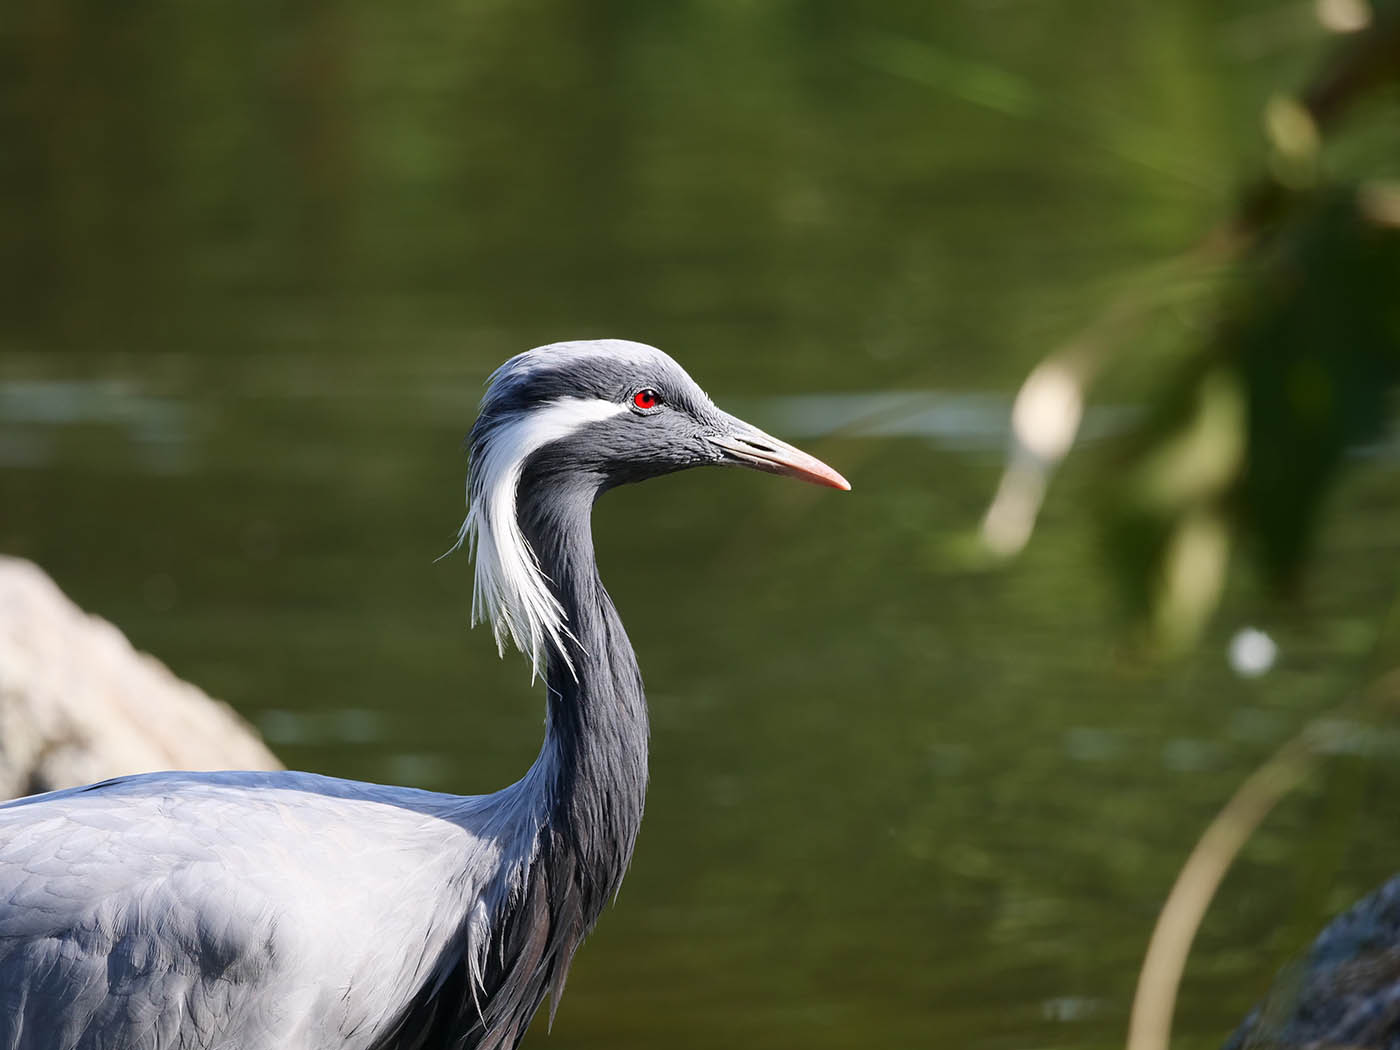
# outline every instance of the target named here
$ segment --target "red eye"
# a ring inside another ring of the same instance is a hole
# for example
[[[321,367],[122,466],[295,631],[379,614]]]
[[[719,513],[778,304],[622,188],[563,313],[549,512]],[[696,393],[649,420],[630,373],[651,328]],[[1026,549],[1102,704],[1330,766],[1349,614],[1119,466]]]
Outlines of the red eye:
[[[635,406],[640,409],[649,410],[656,407],[661,401],[660,397],[655,390],[649,388],[645,388],[635,393],[632,400]]]

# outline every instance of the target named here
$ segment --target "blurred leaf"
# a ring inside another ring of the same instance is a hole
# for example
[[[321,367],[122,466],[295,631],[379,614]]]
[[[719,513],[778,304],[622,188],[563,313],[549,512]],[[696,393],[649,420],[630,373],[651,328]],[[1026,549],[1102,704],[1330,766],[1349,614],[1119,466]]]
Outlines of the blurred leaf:
[[[1158,636],[1172,648],[1190,642],[1206,622],[1220,592],[1231,534],[1257,555],[1270,583],[1280,589],[1296,588],[1329,490],[1350,453],[1383,438],[1391,412],[1391,392],[1400,375],[1400,229],[1376,220],[1356,187],[1348,187],[1298,199],[1270,237],[1261,238],[1242,263],[1214,335],[1190,358],[1156,404],[1112,476],[1107,539],[1133,605],[1156,624]]]
[[[1260,266],[1251,301],[1223,334],[1223,351],[1234,358],[1248,401],[1247,461],[1237,503],[1241,524],[1254,541],[1272,582],[1291,587],[1307,553],[1326,494],[1348,451],[1382,438],[1389,416],[1391,388],[1400,377],[1400,231],[1373,223],[1362,212],[1355,189],[1331,192],[1284,232]]]

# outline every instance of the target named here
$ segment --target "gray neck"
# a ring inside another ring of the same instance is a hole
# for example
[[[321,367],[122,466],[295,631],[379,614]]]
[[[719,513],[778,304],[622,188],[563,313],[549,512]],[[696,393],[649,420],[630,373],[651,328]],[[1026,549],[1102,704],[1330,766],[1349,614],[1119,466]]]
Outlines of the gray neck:
[[[540,762],[553,768],[549,789],[550,827],[556,842],[574,853],[588,924],[617,891],[629,861],[641,822],[648,777],[648,713],[636,659],[618,614],[597,573],[591,530],[591,510],[599,487],[581,475],[534,476],[528,469],[519,486],[518,517],[524,534],[565,613],[570,636],[565,643],[572,668],[551,652],[546,677],[548,693],[547,732]]]
[[[566,616],[568,664],[552,651],[547,658],[548,712],[546,738],[539,758],[526,776],[499,795],[524,804],[526,813],[511,805],[502,811],[534,834],[505,876],[510,887],[493,917],[490,942],[473,963],[474,927],[464,926],[457,943],[371,1050],[418,1050],[430,1046],[470,1046],[503,1050],[517,1046],[538,1006],[548,994],[557,1007],[575,950],[620,886],[640,827],[647,783],[648,716],[639,673],[627,636],[597,573],[591,534],[591,504],[604,485],[597,474],[562,455],[558,442],[529,459],[517,488],[517,521]]]

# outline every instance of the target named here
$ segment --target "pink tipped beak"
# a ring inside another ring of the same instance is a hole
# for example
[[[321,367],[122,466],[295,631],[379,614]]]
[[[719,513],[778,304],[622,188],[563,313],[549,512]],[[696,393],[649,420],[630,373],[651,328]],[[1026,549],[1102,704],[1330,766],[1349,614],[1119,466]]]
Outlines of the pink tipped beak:
[[[821,461],[797,448],[730,416],[734,426],[724,433],[708,438],[712,443],[725,451],[727,462],[848,492],[852,486],[842,475]]]

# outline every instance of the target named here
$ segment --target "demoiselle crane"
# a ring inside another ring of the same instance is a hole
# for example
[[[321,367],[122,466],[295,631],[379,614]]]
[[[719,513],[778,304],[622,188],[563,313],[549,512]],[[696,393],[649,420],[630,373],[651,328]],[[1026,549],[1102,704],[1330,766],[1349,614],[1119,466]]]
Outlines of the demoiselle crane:
[[[650,346],[614,339],[542,346],[507,361],[491,378],[469,439],[468,510],[459,538],[475,555],[473,618],[491,622],[501,652],[509,639],[527,655],[547,686],[547,728],[540,755],[521,780],[488,796],[459,796],[289,772],[160,773],[131,776],[0,805],[0,1050],[408,1050],[515,1047],[547,994],[556,1007],[574,953],[620,885],[639,829],[647,784],[648,715],[638,666],[620,619],[597,574],[589,520],[596,496],[611,487],[703,464],[735,464],[848,490],[842,476],[812,457],[720,410],[670,357]]]

